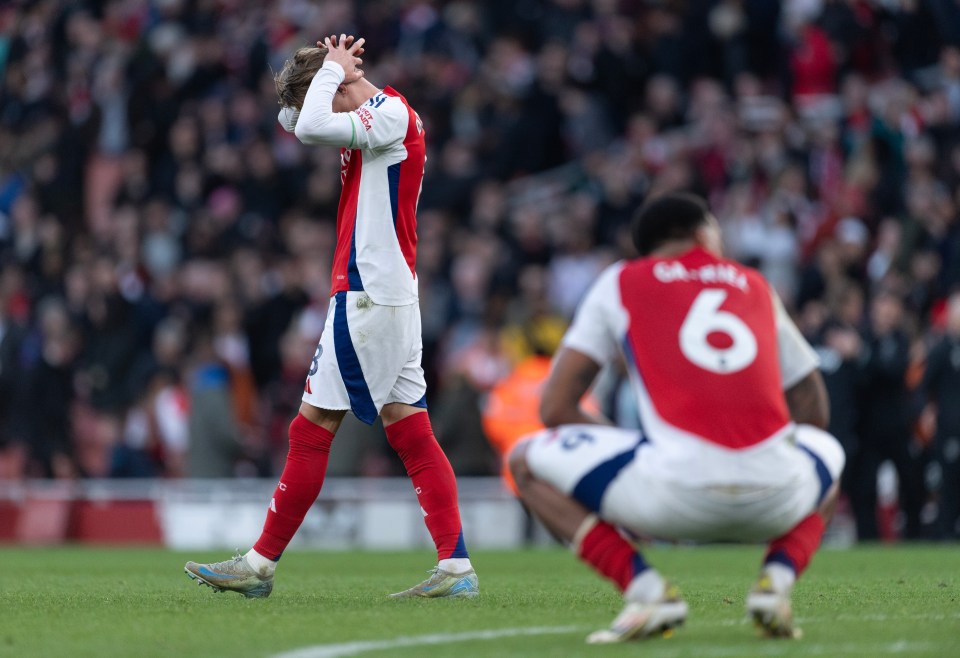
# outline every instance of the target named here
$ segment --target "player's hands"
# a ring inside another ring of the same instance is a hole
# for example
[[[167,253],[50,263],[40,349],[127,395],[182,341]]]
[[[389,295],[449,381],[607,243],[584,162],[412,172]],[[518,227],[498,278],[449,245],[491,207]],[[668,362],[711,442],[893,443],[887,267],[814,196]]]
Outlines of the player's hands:
[[[342,42],[347,48],[350,48],[355,39],[353,35],[347,35]],[[330,35],[330,41],[335,47],[339,41],[337,35]],[[321,40],[316,42],[317,47],[325,47],[325,41]],[[362,54],[365,49],[361,47],[355,54],[358,56]]]
[[[363,45],[366,40],[362,38],[355,40],[352,35],[341,34],[338,41],[336,35],[325,37],[322,43],[318,41],[318,46],[322,45],[329,50],[325,60],[335,62],[341,65],[344,70],[345,76],[342,84],[346,85],[356,81],[363,77],[364,73],[362,69],[356,68],[364,61],[358,56],[364,52]]]

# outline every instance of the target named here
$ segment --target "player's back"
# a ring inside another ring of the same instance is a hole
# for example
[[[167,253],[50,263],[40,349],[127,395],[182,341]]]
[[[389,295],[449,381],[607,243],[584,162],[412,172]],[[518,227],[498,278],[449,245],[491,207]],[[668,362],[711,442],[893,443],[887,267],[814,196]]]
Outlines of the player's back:
[[[675,258],[642,258],[625,264],[619,272],[620,301],[628,317],[623,349],[638,396],[642,424],[649,436],[686,442],[692,437],[736,451],[754,446],[782,432],[790,420],[783,391],[778,346],[777,311],[770,287],[757,271],[718,257],[701,248],[695,248]]]

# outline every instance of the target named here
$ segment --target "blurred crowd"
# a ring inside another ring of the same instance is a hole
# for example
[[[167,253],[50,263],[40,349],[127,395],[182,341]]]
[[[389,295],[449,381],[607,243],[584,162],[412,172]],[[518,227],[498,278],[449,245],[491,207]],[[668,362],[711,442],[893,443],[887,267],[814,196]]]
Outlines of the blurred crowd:
[[[419,112],[427,131],[428,160],[419,213],[418,265],[429,403],[439,438],[462,475],[495,473],[499,465],[487,439],[531,421],[530,394],[586,288],[606,265],[633,254],[626,227],[638,203],[662,190],[687,189],[706,196],[725,230],[728,253],[767,275],[820,355],[833,407],[831,428],[849,452],[844,487],[860,538],[956,536],[960,488],[960,6],[955,0],[348,0],[31,0],[7,0],[0,16],[0,477],[254,476],[276,474],[327,308],[340,161],[332,150],[305,147],[279,127],[272,75],[295,49],[333,32],[364,36],[366,79],[397,88]],[[403,473],[377,431],[348,423],[335,445],[331,473],[373,475]],[[597,404],[624,426],[637,416],[618,373],[610,372],[594,392]],[[877,471],[883,461],[897,469],[900,516],[891,529],[877,510]]]

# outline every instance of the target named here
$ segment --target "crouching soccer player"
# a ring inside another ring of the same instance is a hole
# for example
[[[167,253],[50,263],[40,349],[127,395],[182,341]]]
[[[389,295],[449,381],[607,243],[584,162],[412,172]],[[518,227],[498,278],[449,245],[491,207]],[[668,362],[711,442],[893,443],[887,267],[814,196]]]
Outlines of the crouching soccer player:
[[[304,143],[341,147],[341,193],[337,221],[337,244],[333,262],[331,298],[326,323],[307,378],[300,411],[289,427],[289,450],[285,467],[270,504],[261,536],[250,551],[231,560],[212,564],[186,563],[187,575],[220,591],[231,590],[252,598],[270,595],[276,564],[321,490],[332,440],[347,410],[369,425],[381,415],[388,441],[401,458],[410,477],[438,553],[438,565],[426,581],[393,597],[473,597],[479,595],[478,583],[463,540],[454,472],[433,434],[425,403],[426,386],[421,365],[422,343],[416,272],[416,209],[425,163],[424,131],[420,119],[404,98],[389,86],[381,90],[363,78],[360,68],[363,41],[342,35],[325,39],[322,47],[299,49],[275,78],[282,108],[278,121]]]
[[[520,444],[511,455],[511,468],[524,503],[551,531],[571,543],[578,556],[620,587],[627,605],[609,628],[590,634],[588,643],[609,643],[644,637],[683,623],[689,610],[678,592],[638,552],[623,533],[675,540],[770,542],[758,579],[746,598],[747,611],[769,637],[794,637],[790,598],[794,582],[811,560],[833,511],[845,457],[838,440],[823,431],[829,410],[816,356],[792,323],[769,284],[756,271],[722,258],[719,226],[700,198],[675,193],[657,198],[640,210],[632,224],[632,236],[641,258],[612,265],[589,290],[555,360],[542,397],[541,414],[548,429]],[[605,427],[602,419],[584,413],[578,403],[602,366],[614,359],[619,349],[625,358],[640,412],[641,431]]]

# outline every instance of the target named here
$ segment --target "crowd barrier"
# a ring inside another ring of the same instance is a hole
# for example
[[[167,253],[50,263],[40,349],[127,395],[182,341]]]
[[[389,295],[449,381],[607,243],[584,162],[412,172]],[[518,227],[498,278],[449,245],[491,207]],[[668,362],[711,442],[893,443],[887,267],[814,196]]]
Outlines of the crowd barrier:
[[[45,545],[72,544],[164,546],[175,549],[246,549],[259,534],[276,481],[263,479],[229,479],[225,480],[105,480],[0,482],[0,542],[7,544]],[[329,478],[290,548],[331,549],[407,549],[433,546],[414,493],[407,478]],[[539,526],[535,526],[498,478],[458,478],[463,528],[472,548],[511,548],[531,543],[550,543],[549,537]]]

